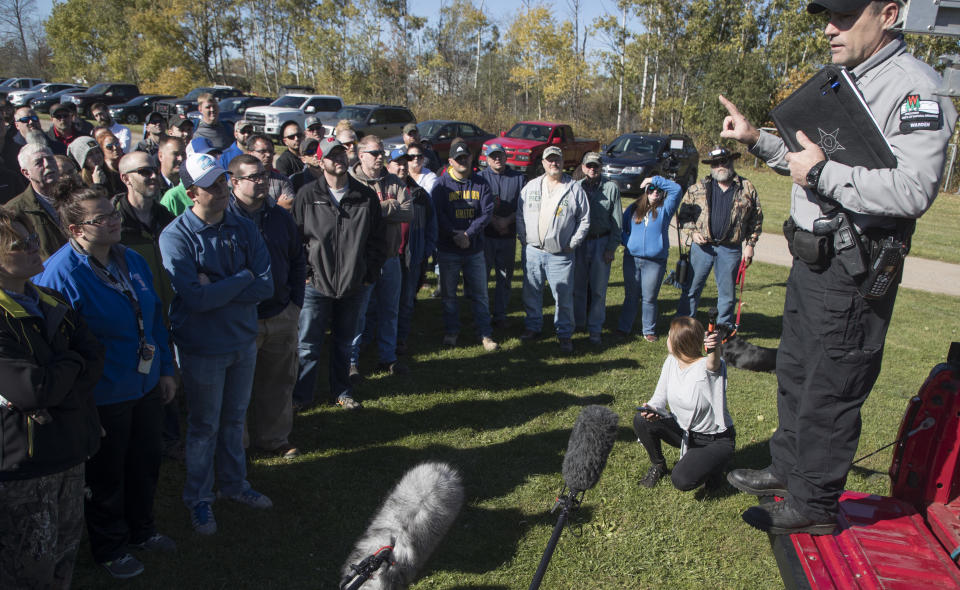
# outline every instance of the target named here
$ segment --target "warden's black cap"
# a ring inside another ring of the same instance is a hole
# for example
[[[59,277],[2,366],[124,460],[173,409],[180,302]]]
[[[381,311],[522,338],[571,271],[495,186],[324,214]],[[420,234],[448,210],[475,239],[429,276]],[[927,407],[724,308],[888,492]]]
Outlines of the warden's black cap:
[[[857,11],[872,1],[870,0],[817,0],[814,2],[810,2],[807,7],[807,11],[812,14],[816,14],[825,11],[829,11],[839,13],[852,13]]]

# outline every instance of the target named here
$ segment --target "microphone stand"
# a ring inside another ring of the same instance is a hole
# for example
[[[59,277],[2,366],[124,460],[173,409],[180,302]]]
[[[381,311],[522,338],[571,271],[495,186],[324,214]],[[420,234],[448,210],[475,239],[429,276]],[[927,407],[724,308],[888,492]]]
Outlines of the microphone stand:
[[[536,590],[539,588],[560,537],[568,519],[569,514],[580,506],[584,492],[577,492],[572,490],[565,494],[566,488],[565,484],[561,490],[561,495],[557,498],[553,507],[551,513],[555,512],[559,506],[561,511],[558,519],[534,577],[529,587],[529,590]]]
[[[385,562],[392,566],[393,547],[388,545],[383,547],[373,554],[367,557],[358,564],[352,564],[353,576],[347,575],[341,582],[340,586],[341,590],[358,590],[381,566]]]

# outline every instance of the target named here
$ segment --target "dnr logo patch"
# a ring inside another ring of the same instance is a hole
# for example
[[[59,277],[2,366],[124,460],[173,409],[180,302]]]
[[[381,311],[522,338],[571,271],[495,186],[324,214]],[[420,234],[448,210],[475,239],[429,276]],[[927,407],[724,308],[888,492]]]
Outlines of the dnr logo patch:
[[[942,128],[942,115],[939,103],[933,100],[922,100],[918,94],[912,94],[907,96],[900,106],[900,129],[902,133],[910,133],[917,130],[934,130]]]

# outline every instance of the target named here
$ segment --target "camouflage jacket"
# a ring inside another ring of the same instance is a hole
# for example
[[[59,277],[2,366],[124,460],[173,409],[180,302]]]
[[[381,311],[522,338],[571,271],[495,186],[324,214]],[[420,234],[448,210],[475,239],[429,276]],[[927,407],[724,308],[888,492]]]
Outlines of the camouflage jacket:
[[[734,181],[736,188],[734,192],[732,208],[725,239],[718,243],[722,245],[737,246],[745,241],[747,245],[754,246],[761,235],[763,216],[756,189],[750,181],[738,175]],[[690,245],[694,231],[698,232],[709,241],[715,240],[710,231],[710,218],[709,197],[713,180],[710,176],[689,187],[684,197],[677,215],[677,222],[681,224],[685,244]]]

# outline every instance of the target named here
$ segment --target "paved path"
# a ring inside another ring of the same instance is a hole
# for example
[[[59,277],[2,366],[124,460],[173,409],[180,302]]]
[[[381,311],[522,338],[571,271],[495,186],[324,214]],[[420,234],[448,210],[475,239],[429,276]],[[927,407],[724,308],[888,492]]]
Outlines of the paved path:
[[[902,287],[960,297],[960,265],[908,256],[906,260]],[[766,263],[788,266],[792,265],[792,258],[788,250],[785,237],[779,233],[771,233],[763,232],[755,250],[755,260]],[[676,231],[671,231],[671,243],[676,246]]]

